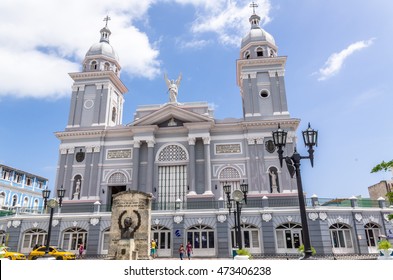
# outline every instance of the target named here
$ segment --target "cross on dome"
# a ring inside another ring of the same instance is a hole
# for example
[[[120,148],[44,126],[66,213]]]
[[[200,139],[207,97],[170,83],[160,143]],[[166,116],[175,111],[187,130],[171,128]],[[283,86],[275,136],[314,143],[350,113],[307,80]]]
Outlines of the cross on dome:
[[[107,15],[104,19],[103,21],[107,22],[106,23],[105,27],[107,27],[109,19],[110,20],[112,19]]]
[[[258,6],[258,4],[254,3],[254,0],[250,5],[251,8],[253,8],[253,14],[255,14],[255,8],[259,7]]]

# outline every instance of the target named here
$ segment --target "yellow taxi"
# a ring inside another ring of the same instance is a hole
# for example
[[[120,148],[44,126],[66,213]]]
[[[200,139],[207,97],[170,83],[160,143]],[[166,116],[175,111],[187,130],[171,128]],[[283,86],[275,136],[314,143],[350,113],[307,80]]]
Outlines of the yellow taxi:
[[[1,251],[0,256],[1,258],[5,258],[11,260],[26,260],[26,256],[23,254],[22,253],[9,251],[7,247],[1,247]]]
[[[48,251],[49,256],[53,257],[57,260],[74,260],[77,258],[76,257],[75,253],[69,252],[64,250],[60,248],[56,248],[51,246],[49,246],[49,253]],[[31,251],[28,256],[28,260],[36,260],[41,257],[45,255],[46,246],[41,246]]]

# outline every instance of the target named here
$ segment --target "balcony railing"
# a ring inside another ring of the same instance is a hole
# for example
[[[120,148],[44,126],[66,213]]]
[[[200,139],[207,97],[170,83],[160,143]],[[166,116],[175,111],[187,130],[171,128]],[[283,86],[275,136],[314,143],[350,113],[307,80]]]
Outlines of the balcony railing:
[[[152,201],[152,211],[202,210],[210,210],[226,209],[225,201],[212,200],[208,201],[203,200],[201,201],[187,201],[179,203],[173,202],[163,203]],[[317,207],[322,209],[326,207],[345,208],[357,207],[364,208],[381,208],[380,201],[367,199],[356,199],[355,202],[350,199],[344,199],[320,198],[316,200],[312,198],[306,198],[305,203],[307,208]],[[295,208],[299,206],[299,202],[297,197],[291,197],[287,198],[270,198],[266,200],[253,198],[248,200],[247,204],[242,205],[243,209],[260,209],[291,208]],[[55,209],[55,214],[59,211],[64,214],[81,213],[111,212],[111,205],[80,204],[78,205],[64,203],[61,209]],[[28,214],[32,215],[39,214],[44,214],[48,212],[42,207],[28,207],[2,206],[0,209],[0,217],[17,214]],[[385,203],[385,207],[389,208],[393,207],[387,200]]]

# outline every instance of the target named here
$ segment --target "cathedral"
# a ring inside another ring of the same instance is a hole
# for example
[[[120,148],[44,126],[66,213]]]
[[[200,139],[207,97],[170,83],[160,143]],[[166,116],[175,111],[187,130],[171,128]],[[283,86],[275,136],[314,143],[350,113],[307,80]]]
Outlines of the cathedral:
[[[285,73],[286,56],[280,56],[273,36],[260,27],[260,17],[254,12],[249,19],[251,29],[242,39],[238,57],[234,64],[242,102],[243,117],[239,119],[215,119],[213,110],[207,102],[181,102],[181,75],[175,80],[165,79],[168,89],[168,102],[160,105],[142,105],[137,108],[132,123],[123,124],[124,93],[128,92],[120,77],[121,64],[115,49],[110,43],[111,32],[106,24],[100,31],[100,40],[92,45],[85,55],[80,72],[69,74],[73,81],[68,122],[64,130],[55,134],[60,141],[58,164],[55,186],[65,188],[62,206],[54,217],[51,244],[76,253],[79,243],[84,243],[87,255],[107,255],[110,235],[112,196],[122,191],[134,190],[152,194],[151,237],[157,241],[159,258],[177,256],[177,248],[188,241],[192,242],[195,257],[230,257],[236,244],[234,216],[228,210],[228,200],[223,186],[230,186],[232,191],[247,187],[247,203],[242,203],[240,226],[242,247],[248,249],[253,255],[295,253],[303,242],[296,181],[285,166],[281,167],[271,133],[279,126],[289,133],[285,152],[291,153],[296,146],[296,134],[300,120],[289,115],[284,77]],[[393,227],[386,215],[392,212],[383,202],[366,208],[354,198],[343,204],[324,203],[315,196],[307,198],[307,213],[311,243],[319,254],[344,253],[377,253],[376,240],[378,236],[392,231]],[[0,235],[7,236],[8,246],[27,254],[39,240],[44,240],[48,227],[48,215],[20,215],[0,218]]]

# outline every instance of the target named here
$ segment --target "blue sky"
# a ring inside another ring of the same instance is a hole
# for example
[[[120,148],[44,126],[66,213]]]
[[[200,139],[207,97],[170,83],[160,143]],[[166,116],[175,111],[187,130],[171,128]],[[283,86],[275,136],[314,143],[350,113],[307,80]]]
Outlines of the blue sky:
[[[183,77],[179,90],[178,102],[206,101],[215,107],[215,118],[242,117],[240,91],[236,84],[236,61],[239,57],[240,40],[249,30],[248,18],[251,14],[250,1],[168,0],[141,1],[137,0],[87,0],[49,1],[5,0],[0,2],[0,57],[3,65],[0,70],[0,163],[30,172],[48,178],[53,189],[55,182],[59,143],[53,132],[64,131],[67,122],[72,81],[67,73],[79,71],[80,63],[90,46],[99,40],[99,31],[104,25],[103,18],[108,14],[111,18],[108,25],[112,32],[111,43],[118,52],[123,69],[121,77],[129,90],[125,97],[123,124],[131,122],[137,105],[164,103],[168,101],[167,88],[163,77],[166,72],[171,79],[176,79],[181,71]],[[390,114],[393,101],[392,54],[393,2],[388,0],[365,1],[259,0],[256,12],[262,17],[262,27],[275,38],[279,55],[288,57],[285,74],[287,95],[291,117],[302,119],[300,129],[306,129],[308,121],[319,133],[319,144],[316,150],[314,168],[306,161],[302,161],[302,177],[305,191],[310,195],[315,194],[322,198],[347,197],[354,195],[368,196],[367,186],[392,177],[391,173],[370,174],[371,168],[382,160],[391,160],[393,132]],[[307,153],[299,138],[298,151]]]

